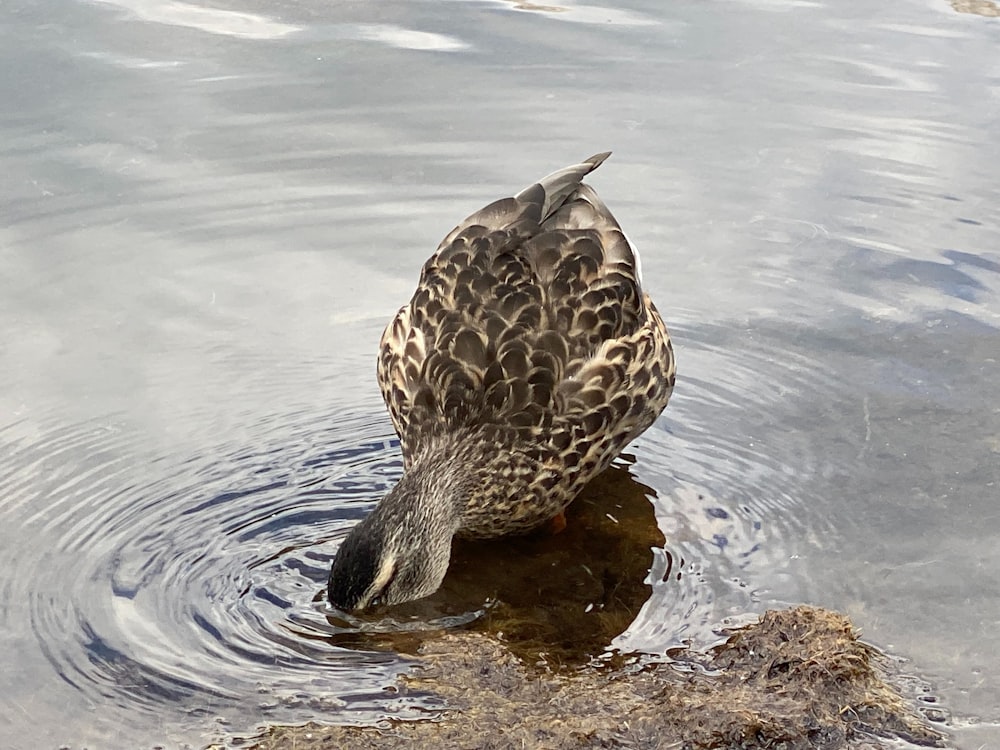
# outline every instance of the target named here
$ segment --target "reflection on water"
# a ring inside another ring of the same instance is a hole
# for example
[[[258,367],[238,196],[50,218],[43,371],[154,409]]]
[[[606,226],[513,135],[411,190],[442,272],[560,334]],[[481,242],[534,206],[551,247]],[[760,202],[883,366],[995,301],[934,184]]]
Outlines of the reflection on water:
[[[734,436],[712,435],[713,414],[742,403],[746,419],[763,421],[790,389],[812,392],[816,368],[801,360],[779,387],[751,388],[749,382],[775,353],[764,353],[729,363],[725,380],[689,377],[672,435],[659,424],[636,446],[640,455],[595,479],[571,508],[565,532],[486,543],[456,543],[451,570],[437,595],[350,623],[331,617],[323,598],[335,546],[402,472],[398,446],[379,407],[325,415],[303,408],[242,425],[250,441],[213,441],[205,449],[167,456],[137,455],[141,434],[121,424],[43,427],[38,433],[10,441],[16,471],[7,477],[5,510],[45,541],[6,559],[10,600],[28,597],[31,629],[53,671],[83,699],[151,720],[168,704],[185,708],[178,731],[204,730],[207,717],[222,716],[232,725],[248,727],[263,719],[302,721],[334,710],[355,721],[419,715],[420,703],[398,704],[379,692],[408,662],[400,657],[443,630],[469,627],[494,634],[527,659],[556,665],[581,663],[610,649],[662,653],[682,644],[716,642],[719,617],[754,609],[753,569],[781,569],[790,536],[802,534],[797,496],[774,478],[782,472],[781,460]],[[678,339],[697,339],[716,363],[726,362],[724,330],[695,332],[681,325],[673,331]],[[276,386],[265,379],[246,395],[253,405]],[[658,490],[635,475],[655,478]],[[808,533],[817,534],[826,526],[818,521]]]
[[[388,656],[342,654],[320,643],[293,637],[281,625],[290,607],[307,608],[329,569],[329,556],[300,546],[305,539],[317,546],[352,519],[330,513],[332,496],[340,503],[383,489],[393,468],[383,463],[389,444],[361,419],[341,414],[336,422],[350,437],[372,435],[358,443],[344,444],[341,438],[324,439],[314,429],[308,440],[322,440],[322,453],[310,443],[234,447],[174,465],[160,481],[132,484],[121,474],[135,474],[130,461],[106,459],[135,435],[94,430],[50,435],[16,454],[36,471],[9,485],[35,504],[40,483],[48,494],[77,498],[77,502],[51,503],[44,517],[26,519],[48,543],[7,562],[11,577],[29,598],[32,628],[55,673],[89,701],[151,716],[163,711],[164,702],[180,705],[197,717],[222,713],[254,694],[259,706],[317,710],[351,700],[353,711],[372,711],[375,702],[350,696],[369,692],[368,681],[393,674],[401,666]],[[45,468],[60,465],[64,452],[82,449],[92,457],[92,467],[63,482]],[[343,673],[337,697],[305,689],[330,670]],[[32,570],[45,570],[45,580],[59,581],[55,589],[29,574]],[[281,434],[295,434],[295,422],[271,426]],[[145,476],[159,475],[154,458]],[[318,486],[328,477],[330,488]]]
[[[273,720],[367,722],[421,716],[431,698],[385,692],[417,643],[441,629],[494,632],[524,655],[570,665],[608,650],[664,653],[683,643],[714,644],[719,626],[772,606],[808,602],[847,611],[875,644],[893,647],[933,680],[967,747],[999,744],[1000,692],[985,675],[998,648],[996,517],[1000,270],[995,101],[1000,72],[989,2],[885,4],[740,1],[718,4],[553,2],[553,8],[490,0],[359,4],[119,0],[93,3],[22,3],[0,23],[0,202],[0,679],[0,733],[11,747],[196,745]],[[616,155],[594,180],[643,252],[644,278],[673,332],[680,369],[669,410],[580,501],[564,534],[458,548],[446,586],[435,597],[376,621],[338,622],[321,602],[330,560],[340,540],[401,474],[400,456],[374,382],[375,345],[385,321],[411,293],[419,265],[457,219],[544,171],[609,147]]]
[[[191,28],[210,33],[227,35],[250,40],[264,40],[277,39],[301,30],[301,27],[282,23],[259,14],[242,12],[170,0],[95,0],[101,3],[118,6],[144,21]]]
[[[670,560],[649,499],[655,491],[636,482],[624,468],[612,468],[593,481],[567,512],[568,527],[558,535],[540,534],[492,542],[455,542],[450,568],[440,590],[430,597],[369,615],[353,629],[337,633],[330,641],[349,648],[377,647],[412,652],[421,641],[413,635],[441,628],[443,622],[453,627],[467,622],[502,638],[515,652],[534,662],[541,658],[552,664],[578,663],[603,652],[609,643],[630,625],[650,595],[651,588],[668,582],[673,592],[690,587],[669,562],[652,583],[647,579],[655,557]],[[386,633],[386,617],[397,625]],[[322,624],[313,626],[319,633],[325,632]]]
[[[967,13],[979,15],[987,17],[1000,17],[1000,7],[992,0],[950,0],[951,5],[958,13]]]
[[[556,13],[563,14],[560,20],[576,23],[597,24],[610,24],[630,26],[636,26],[657,25],[661,22],[651,16],[620,8],[616,8],[572,2],[564,2],[557,5],[539,4],[517,0],[499,0],[499,2],[509,3],[515,10],[549,13]]]

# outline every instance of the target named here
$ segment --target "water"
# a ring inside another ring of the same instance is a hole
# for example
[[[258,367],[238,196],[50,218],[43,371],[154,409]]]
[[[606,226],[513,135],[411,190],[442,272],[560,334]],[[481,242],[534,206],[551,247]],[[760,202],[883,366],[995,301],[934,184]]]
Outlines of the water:
[[[456,220],[552,169],[610,147],[616,153],[592,179],[643,253],[645,283],[671,326],[680,365],[677,389],[664,417],[630,448],[628,493],[648,498],[667,542],[652,554],[652,592],[614,647],[663,651],[684,642],[711,643],[717,624],[771,607],[807,601],[848,612],[871,641],[910,660],[905,669],[929,679],[961,748],[1000,744],[998,548],[1000,248],[1000,27],[990,4],[916,0],[896,4],[792,2],[569,4],[547,9],[506,2],[210,4],[148,0],[62,3],[13,1],[0,22],[0,551],[0,738],[11,748],[195,746],[260,725],[318,717],[353,723],[425,715],[432,702],[384,692],[409,659],[389,649],[345,647],[328,638],[319,595],[336,543],[402,471],[397,449],[374,382],[374,348],[386,319],[410,294],[421,262]]]

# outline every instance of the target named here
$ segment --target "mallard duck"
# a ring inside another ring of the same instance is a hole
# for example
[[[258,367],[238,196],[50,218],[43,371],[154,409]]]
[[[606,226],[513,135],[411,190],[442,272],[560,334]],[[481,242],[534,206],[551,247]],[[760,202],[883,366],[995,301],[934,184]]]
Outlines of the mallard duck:
[[[447,570],[453,537],[488,538],[524,533],[560,520],[563,511],[590,479],[605,469],[630,441],[647,429],[666,406],[674,384],[675,364],[668,332],[649,296],[641,289],[639,256],[595,191],[581,181],[611,154],[605,152],[551,174],[514,196],[491,203],[451,230],[424,266],[413,298],[390,321],[381,339],[377,378],[402,448],[405,472],[397,484],[343,540],[331,567],[328,594],[331,604],[347,612],[423,598],[438,589]]]

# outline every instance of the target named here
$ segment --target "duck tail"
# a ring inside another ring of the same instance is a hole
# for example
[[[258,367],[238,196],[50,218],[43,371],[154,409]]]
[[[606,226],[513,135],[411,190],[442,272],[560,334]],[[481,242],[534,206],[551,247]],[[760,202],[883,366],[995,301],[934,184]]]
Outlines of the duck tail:
[[[596,169],[611,155],[610,151],[597,154],[577,164],[565,167],[548,175],[515,196],[518,201],[535,204],[539,207],[538,223],[542,223],[564,204],[567,199],[580,185],[584,177]]]
[[[477,226],[492,230],[504,228],[521,230],[525,237],[538,233],[539,226],[556,213],[581,186],[582,179],[604,162],[611,152],[606,152],[595,155],[580,163],[559,170],[541,179],[513,197],[497,200],[468,217],[448,234],[437,248],[439,252],[450,246],[462,232]],[[437,253],[429,261],[434,262]]]

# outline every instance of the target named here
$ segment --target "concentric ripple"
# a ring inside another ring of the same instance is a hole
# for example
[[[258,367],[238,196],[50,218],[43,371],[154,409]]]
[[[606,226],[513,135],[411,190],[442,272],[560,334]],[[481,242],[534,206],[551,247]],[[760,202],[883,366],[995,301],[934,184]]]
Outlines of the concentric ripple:
[[[244,439],[191,453],[142,454],[143,433],[119,417],[76,426],[15,423],[3,433],[10,452],[0,509],[10,538],[0,554],[6,568],[3,619],[16,633],[20,618],[10,616],[11,602],[26,602],[28,632],[17,633],[21,646],[33,641],[71,693],[65,699],[70,708],[107,707],[87,731],[100,738],[205,740],[214,731],[247,731],[265,721],[290,722],[321,718],[350,723],[422,715],[435,703],[383,691],[409,663],[386,642],[356,637],[359,631],[435,630],[474,622],[496,601],[521,594],[468,586],[476,565],[500,569],[511,555],[524,558],[524,576],[537,576],[536,565],[605,570],[635,579],[613,585],[641,596],[619,613],[606,612],[598,599],[578,604],[595,627],[616,627],[595,646],[662,654],[684,643],[710,644],[726,617],[760,608],[758,598],[772,599],[806,538],[830,531],[805,509],[803,490],[818,463],[809,446],[783,435],[777,450],[774,435],[798,399],[834,387],[811,362],[769,356],[765,346],[742,352],[731,330],[674,326],[682,366],[675,397],[663,419],[633,445],[621,468],[582,500],[605,525],[599,545],[588,533],[497,548],[460,565],[442,593],[447,606],[415,618],[347,625],[331,620],[322,596],[332,555],[344,534],[397,479],[402,469],[396,442],[377,402],[329,415],[300,411],[259,417]],[[81,720],[70,718],[71,736],[52,739],[79,741]],[[525,611],[535,608],[528,583]]]
[[[181,461],[135,455],[129,445],[137,437],[128,430],[97,427],[53,428],[29,444],[15,444],[12,453],[18,468],[5,477],[2,513],[8,530],[16,517],[22,529],[4,545],[5,605],[26,600],[31,632],[54,671],[76,693],[71,703],[114,708],[95,735],[120,737],[124,727],[138,727],[137,738],[150,739],[150,726],[169,725],[171,735],[190,738],[206,731],[206,717],[218,717],[235,726],[250,728],[275,713],[282,720],[302,720],[332,709],[349,711],[356,721],[372,721],[388,713],[406,715],[407,708],[384,700],[379,690],[405,663],[391,654],[347,652],[322,640],[297,637],[289,627],[295,619],[317,619],[316,595],[324,586],[333,547],[328,542],[352,524],[399,473],[399,462],[382,420],[377,423],[357,414],[338,414],[326,432],[295,421],[305,415],[291,415],[286,423],[270,422],[252,450],[240,444]],[[286,437],[306,433],[310,438],[296,447]],[[177,710],[174,722],[163,716]]]
[[[810,434],[794,432],[803,408],[815,403],[818,392],[833,405],[849,395],[844,385],[827,376],[821,363],[797,352],[794,343],[772,338],[764,327],[747,331],[685,321],[681,310],[672,331],[679,362],[677,387],[665,416],[630,448],[638,456],[634,471],[658,491],[652,500],[666,543],[654,556],[651,597],[635,622],[614,645],[625,650],[661,653],[686,644],[705,646],[718,639],[718,625],[729,617],[760,611],[776,602],[809,600],[795,569],[798,560],[816,549],[837,544],[839,529],[809,508],[815,504],[809,490],[817,475],[831,471]]]

